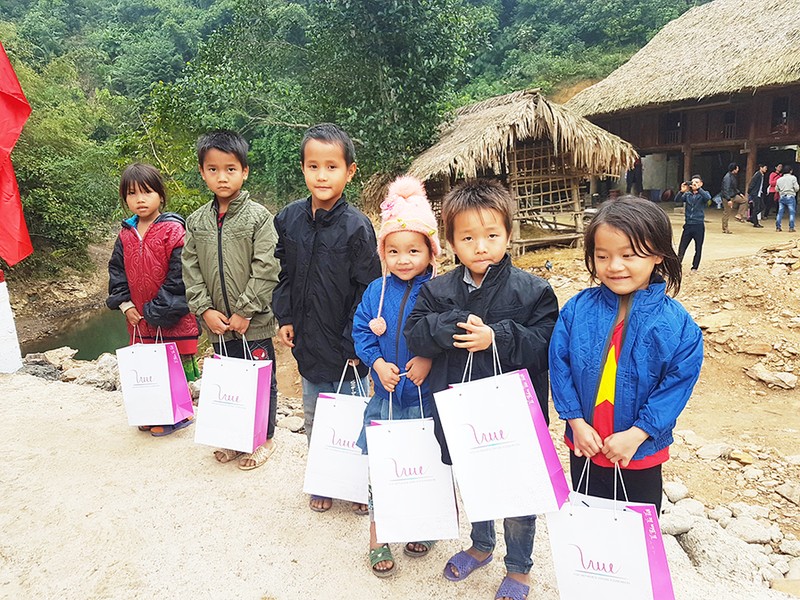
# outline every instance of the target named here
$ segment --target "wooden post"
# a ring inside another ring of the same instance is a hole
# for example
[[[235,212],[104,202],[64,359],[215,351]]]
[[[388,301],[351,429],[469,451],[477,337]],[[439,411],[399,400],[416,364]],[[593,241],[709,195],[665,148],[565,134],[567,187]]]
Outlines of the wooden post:
[[[748,137],[748,147],[746,172],[744,181],[746,186],[748,180],[757,169],[757,151],[758,149],[755,141],[756,135],[756,126],[757,110],[755,110],[756,103],[754,102],[750,104],[750,119]]]
[[[590,206],[595,196],[598,192],[599,179],[596,174],[589,177],[589,206]]]
[[[439,232],[441,234],[440,239],[440,243],[442,248],[442,252],[445,258],[451,259],[455,265],[455,255],[446,237],[446,231],[442,225]],[[442,200],[451,191],[451,176],[448,172],[443,179],[442,190],[443,188]]]
[[[511,240],[512,255],[516,256],[517,252],[515,246],[515,242],[521,239],[521,226],[520,222],[516,217],[519,211],[519,200],[516,191],[516,186],[518,181],[517,158],[516,145],[509,150],[509,191],[513,201],[513,206]]]
[[[685,143],[682,148],[683,158],[683,181],[689,181],[692,175],[692,160],[693,156],[692,147],[690,143]]]
[[[584,229],[583,216],[583,211],[580,200],[580,191],[579,187],[580,183],[580,179],[574,179],[572,186],[573,209],[574,211],[575,227],[576,233],[583,233]],[[578,240],[578,247],[582,244],[580,237]]]

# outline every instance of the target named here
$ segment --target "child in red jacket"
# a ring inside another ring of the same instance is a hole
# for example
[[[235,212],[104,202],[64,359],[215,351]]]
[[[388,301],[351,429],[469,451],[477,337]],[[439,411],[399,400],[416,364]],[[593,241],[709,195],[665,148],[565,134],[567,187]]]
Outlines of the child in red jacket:
[[[125,168],[121,178],[120,197],[122,202],[134,215],[123,221],[109,264],[109,296],[106,302],[109,308],[121,310],[125,315],[131,338],[154,344],[157,337],[165,342],[176,342],[188,380],[193,381],[200,376],[195,356],[198,344],[199,329],[195,316],[189,313],[181,269],[181,254],[184,243],[185,225],[183,218],[175,213],[160,212],[166,205],[166,193],[160,172],[148,164],[134,163]],[[143,431],[150,431],[153,436],[167,435],[192,423],[191,418],[172,425],[138,427]]]

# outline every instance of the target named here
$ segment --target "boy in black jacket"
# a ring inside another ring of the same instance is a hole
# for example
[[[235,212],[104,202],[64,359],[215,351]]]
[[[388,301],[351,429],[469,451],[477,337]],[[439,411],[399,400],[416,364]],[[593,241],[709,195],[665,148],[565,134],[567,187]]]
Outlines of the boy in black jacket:
[[[512,217],[511,198],[507,190],[497,182],[480,180],[458,184],[443,200],[442,211],[447,239],[462,264],[455,269],[424,284],[404,330],[409,348],[415,355],[432,358],[433,362],[428,381],[432,392],[440,391],[462,380],[468,354],[473,353],[472,380],[493,376],[491,344],[495,342],[503,372],[527,368],[546,420],[548,415],[548,345],[558,314],[557,298],[546,281],[513,266],[506,250],[511,232]],[[505,562],[508,573],[498,592],[498,599],[516,594],[527,597],[536,515],[504,519],[507,553]],[[494,521],[473,523],[471,548],[452,557],[445,567],[445,577],[451,580],[460,580],[490,561],[495,544]],[[442,459],[447,465],[451,462],[434,401],[433,413],[437,438],[442,448]]]
[[[275,227],[278,234],[275,256],[280,262],[279,282],[272,295],[273,309],[280,326],[278,337],[281,343],[292,349],[302,380],[306,435],[310,441],[317,398],[322,392],[336,392],[343,370],[347,364],[355,366],[346,370],[344,393],[356,395],[359,387],[354,374],[357,370],[361,390],[368,391],[367,366],[360,364],[356,356],[352,336],[353,316],[367,285],[381,275],[374,227],[365,215],[347,202],[343,192],[356,170],[354,145],[348,135],[336,125],[325,123],[311,127],[304,135],[300,150],[301,166],[310,195],[286,206],[275,218]],[[311,496],[310,508],[318,512],[326,512],[333,504],[330,498]],[[354,512],[367,515],[367,506],[354,504]]]

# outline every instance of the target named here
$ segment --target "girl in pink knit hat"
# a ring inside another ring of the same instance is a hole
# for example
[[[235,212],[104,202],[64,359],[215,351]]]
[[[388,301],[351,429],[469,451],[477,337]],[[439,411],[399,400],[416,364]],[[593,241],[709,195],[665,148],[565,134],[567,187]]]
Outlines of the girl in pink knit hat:
[[[409,352],[402,332],[406,320],[414,305],[421,286],[436,274],[436,259],[441,252],[438,234],[438,224],[429,204],[422,182],[413,177],[404,176],[395,180],[389,187],[386,199],[381,205],[381,226],[378,236],[378,252],[383,264],[383,275],[368,286],[356,311],[353,323],[353,337],[357,356],[370,367],[374,386],[374,394],[365,410],[364,423],[389,419],[389,405],[391,397],[393,419],[407,419],[429,417],[431,395],[425,382],[431,366],[431,359],[414,356]],[[377,544],[371,493],[370,494],[370,561],[373,574],[386,578],[394,573],[395,563],[388,544]],[[413,558],[428,554],[433,542],[410,542],[404,546],[404,553]],[[364,454],[368,453],[364,427],[357,443]]]

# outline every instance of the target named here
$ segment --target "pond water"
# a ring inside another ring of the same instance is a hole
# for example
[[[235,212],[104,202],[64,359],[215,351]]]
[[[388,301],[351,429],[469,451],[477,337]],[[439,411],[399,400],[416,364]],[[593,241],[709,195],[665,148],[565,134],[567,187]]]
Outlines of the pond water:
[[[23,356],[29,353],[40,352],[64,346],[79,350],[75,358],[85,360],[94,360],[101,354],[105,352],[113,353],[119,348],[130,344],[124,315],[119,311],[113,311],[106,308],[102,308],[82,315],[66,317],[71,321],[65,327],[56,333],[21,346]]]

